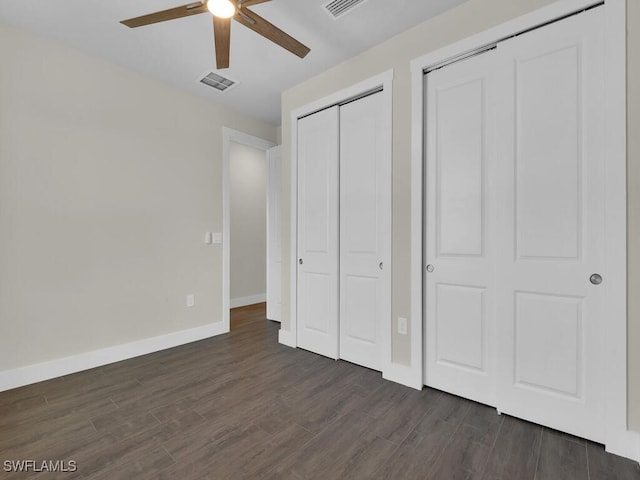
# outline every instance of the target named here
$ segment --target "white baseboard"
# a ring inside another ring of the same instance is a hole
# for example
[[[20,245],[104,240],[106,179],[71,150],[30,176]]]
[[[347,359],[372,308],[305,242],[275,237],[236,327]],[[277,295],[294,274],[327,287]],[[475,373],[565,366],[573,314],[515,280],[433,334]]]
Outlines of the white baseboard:
[[[37,364],[4,371],[0,371],[0,391],[3,391],[54,378],[128,359],[185,344],[226,333],[222,321],[199,327],[170,333],[137,341],[75,355]]]
[[[384,370],[382,375],[384,379],[410,387],[418,390],[422,390],[423,384],[420,374],[410,367],[395,363],[390,363]]]
[[[230,299],[230,308],[234,308],[266,302],[266,293],[264,294],[260,294],[251,296],[241,297],[233,299]]]
[[[614,438],[609,437],[606,442],[605,449],[607,452],[621,456],[635,461],[640,463],[640,434],[632,431],[627,431],[614,435]]]
[[[295,336],[293,335],[291,331],[280,329],[278,333],[278,339],[279,343],[292,348],[297,348]]]

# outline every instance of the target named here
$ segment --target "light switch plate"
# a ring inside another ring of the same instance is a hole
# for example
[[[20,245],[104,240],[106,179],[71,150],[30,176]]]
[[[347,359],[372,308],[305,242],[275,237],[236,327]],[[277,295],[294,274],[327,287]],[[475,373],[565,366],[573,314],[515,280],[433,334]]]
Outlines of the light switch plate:
[[[212,238],[213,244],[222,244],[222,233],[220,232],[215,232],[212,234]]]
[[[205,235],[205,243],[209,245],[213,243],[213,235],[211,232],[207,232]]]

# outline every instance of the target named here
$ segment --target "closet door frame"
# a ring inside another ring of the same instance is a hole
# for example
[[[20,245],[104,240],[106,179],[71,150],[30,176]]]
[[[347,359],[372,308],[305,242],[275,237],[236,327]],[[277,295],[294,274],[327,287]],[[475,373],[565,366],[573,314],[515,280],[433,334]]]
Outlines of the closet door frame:
[[[607,451],[640,461],[640,435],[627,429],[627,291],[626,216],[627,209],[626,182],[626,0],[559,0],[552,4],[411,61],[412,89],[412,139],[411,232],[411,312],[412,350],[411,369],[412,383],[423,385],[424,380],[423,283],[425,265],[423,255],[423,216],[424,74],[428,71],[487,48],[493,44],[522,32],[565,17],[594,6],[603,5],[605,20],[605,63],[607,73],[605,83],[606,106],[605,149],[607,158],[606,203],[607,233],[605,251],[608,275],[605,304],[608,315],[605,362],[601,367],[607,372],[605,390],[607,394],[604,416],[607,427],[605,444]]]
[[[382,93],[385,112],[384,116],[387,122],[390,135],[392,127],[393,69],[391,69],[296,109],[291,112],[290,183],[291,195],[290,200],[291,210],[290,217],[292,223],[290,237],[290,299],[289,303],[290,313],[290,330],[279,330],[279,343],[295,348],[297,347],[297,265],[298,257],[297,244],[298,192],[297,149],[298,129],[297,125],[299,119],[335,105],[339,105],[378,91]],[[383,377],[391,364],[391,312],[388,313],[388,328],[384,329],[381,336],[382,350],[383,357],[381,361]],[[392,154],[392,142],[389,142],[388,149],[390,159]],[[393,232],[389,232],[390,237]]]

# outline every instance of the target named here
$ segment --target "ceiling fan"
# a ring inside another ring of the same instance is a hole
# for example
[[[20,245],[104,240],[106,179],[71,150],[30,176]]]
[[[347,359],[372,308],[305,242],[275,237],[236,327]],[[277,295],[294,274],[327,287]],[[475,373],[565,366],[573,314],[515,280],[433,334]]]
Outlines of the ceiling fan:
[[[277,27],[247,8],[271,0],[205,0],[121,21],[120,23],[132,28],[148,25],[198,14],[210,12],[213,16],[214,37],[217,69],[229,68],[231,18],[301,58],[303,58],[309,53],[310,49]]]

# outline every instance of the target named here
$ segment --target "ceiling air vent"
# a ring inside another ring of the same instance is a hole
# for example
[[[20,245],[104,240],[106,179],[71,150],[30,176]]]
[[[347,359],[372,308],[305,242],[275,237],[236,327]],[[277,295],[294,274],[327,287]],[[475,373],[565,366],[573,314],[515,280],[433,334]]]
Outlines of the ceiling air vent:
[[[332,0],[323,5],[326,10],[334,19],[338,19],[358,6],[360,6],[368,0]]]
[[[237,84],[237,82],[227,78],[221,76],[213,72],[211,72],[201,77],[200,82],[217,90],[222,92],[227,90],[231,88]]]

